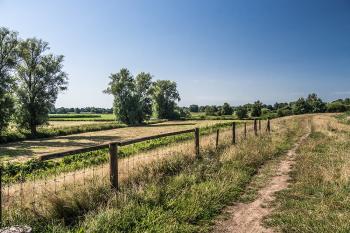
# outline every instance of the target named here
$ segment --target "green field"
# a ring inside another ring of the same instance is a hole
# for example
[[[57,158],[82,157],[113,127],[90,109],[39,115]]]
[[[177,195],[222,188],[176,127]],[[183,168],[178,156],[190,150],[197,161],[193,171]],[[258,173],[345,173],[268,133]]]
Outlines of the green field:
[[[114,114],[88,114],[82,113],[80,114],[71,113],[67,114],[49,114],[49,120],[52,121],[115,121],[116,119]]]

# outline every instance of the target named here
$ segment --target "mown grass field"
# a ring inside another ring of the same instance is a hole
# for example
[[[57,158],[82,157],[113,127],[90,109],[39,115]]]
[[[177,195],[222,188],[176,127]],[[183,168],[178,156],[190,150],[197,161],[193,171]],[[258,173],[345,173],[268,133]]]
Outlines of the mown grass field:
[[[45,139],[33,140],[4,144],[0,144],[0,160],[11,160],[24,161],[46,153],[56,152],[80,148],[83,147],[96,145],[112,141],[117,141],[163,133],[188,129],[196,127],[204,127],[217,124],[231,122],[233,121],[217,120],[205,120],[203,121],[174,121],[164,122],[156,124],[128,127],[124,125],[116,125],[116,128],[94,131],[95,130],[88,131],[84,133],[80,133],[64,136]],[[104,124],[97,124],[97,126],[104,127]],[[87,128],[88,125],[77,126]],[[116,123],[107,123],[110,124],[118,124]],[[70,128],[75,128],[72,125]]]
[[[76,114],[71,113],[69,114],[49,114],[49,120],[52,121],[115,121],[116,119],[114,114],[84,114],[86,113]]]
[[[230,130],[222,134],[220,147],[216,150],[214,146],[213,139],[209,139],[207,146],[202,145],[201,154],[201,159],[195,159],[193,151],[193,142],[184,147],[175,146],[171,156],[166,159],[157,160],[133,170],[128,178],[122,184],[117,196],[111,191],[108,184],[103,182],[94,180],[82,187],[68,187],[66,192],[61,192],[55,195],[42,196],[44,204],[33,212],[31,208],[15,210],[6,219],[7,224],[26,223],[34,227],[35,232],[205,232],[209,231],[213,220],[224,206],[239,198],[248,183],[264,163],[284,153],[303,132],[303,117],[291,121],[282,119],[275,122],[272,134],[258,137],[249,136],[247,140],[239,140],[238,145],[231,145]]]

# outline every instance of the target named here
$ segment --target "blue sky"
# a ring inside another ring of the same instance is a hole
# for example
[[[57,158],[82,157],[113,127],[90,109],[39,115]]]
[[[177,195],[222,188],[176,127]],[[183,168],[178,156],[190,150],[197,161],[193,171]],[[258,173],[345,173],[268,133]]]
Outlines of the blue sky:
[[[112,107],[112,97],[102,93],[108,83],[108,76],[124,67],[130,69],[133,74],[143,71],[152,73],[155,79],[168,79],[176,81],[182,98],[180,105],[199,104],[220,104],[228,102],[234,105],[250,102],[259,99],[266,103],[270,103],[293,100],[310,92],[316,92],[326,100],[350,97],[350,1],[344,0],[226,0],[175,0],[76,1],[66,0],[54,1],[14,0],[0,0],[0,25],[17,31],[22,38],[37,37],[49,42],[52,53],[65,55],[64,69],[69,75],[69,90],[59,96],[56,106],[76,107],[91,106]]]

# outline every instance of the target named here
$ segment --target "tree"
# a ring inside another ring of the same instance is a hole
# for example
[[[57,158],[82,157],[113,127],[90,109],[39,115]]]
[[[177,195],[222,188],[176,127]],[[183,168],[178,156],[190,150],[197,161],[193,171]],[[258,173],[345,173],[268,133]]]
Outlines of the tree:
[[[138,105],[140,106],[140,111],[138,115],[139,119],[137,120],[142,123],[145,119],[149,119],[152,114],[152,101],[151,97],[152,75],[149,73],[147,73],[142,72],[136,76],[136,93],[138,101]]]
[[[292,104],[292,108],[293,114],[304,114],[310,112],[310,107],[307,102],[304,98],[299,98],[296,102]]]
[[[11,117],[13,110],[14,105],[13,101],[12,92],[14,81],[13,77],[11,74],[17,62],[17,43],[18,45],[17,33],[9,31],[8,29],[0,27],[0,133],[7,127]]]
[[[232,115],[233,111],[232,107],[227,103],[224,103],[221,109],[221,114],[224,115]]]
[[[235,112],[236,116],[240,119],[243,119],[248,117],[248,113],[247,108],[243,106],[238,106],[240,107],[237,107]]]
[[[109,78],[111,79],[109,86],[104,92],[108,94],[112,94],[114,97],[114,113],[118,121],[125,123],[129,125],[139,124],[149,117],[151,113],[151,103],[150,94],[151,80],[152,76],[149,74],[141,73],[134,79],[129,70],[125,68],[122,68],[119,73],[111,74]]]
[[[326,111],[326,105],[322,100],[321,98],[318,98],[317,94],[313,93],[311,94],[309,94],[306,100],[306,102],[311,113],[321,113]]]
[[[251,111],[251,116],[253,117],[257,117],[261,116],[262,103],[259,100],[255,102],[254,103],[252,106]]]
[[[38,39],[32,38],[24,41],[19,44],[19,62],[16,69],[16,78],[18,86],[16,89],[17,99],[17,122],[23,127],[29,129],[34,137],[37,133],[36,127],[47,122],[49,110],[53,107],[59,92],[67,89],[67,74],[61,70],[64,57],[62,55],[56,56],[52,54],[45,54],[46,51],[49,50],[48,43]]]
[[[214,116],[216,114],[216,110],[217,110],[215,106],[206,106],[205,109],[205,114],[208,116]]]
[[[180,101],[180,96],[177,89],[177,85],[175,82],[168,80],[158,80],[152,84],[152,89],[153,111],[153,113],[156,118],[163,119],[172,119],[176,118],[175,109],[177,100],[178,101]]]
[[[193,104],[189,106],[189,111],[192,112],[199,112],[199,106],[194,104]]]

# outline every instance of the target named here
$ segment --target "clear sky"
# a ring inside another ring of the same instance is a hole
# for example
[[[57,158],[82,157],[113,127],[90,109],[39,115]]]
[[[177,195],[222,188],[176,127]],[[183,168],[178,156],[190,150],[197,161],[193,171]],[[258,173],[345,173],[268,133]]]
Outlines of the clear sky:
[[[58,97],[56,106],[75,107],[91,106],[104,107],[112,107],[112,97],[101,92],[107,86],[109,74],[126,67],[135,75],[142,71],[149,72],[157,79],[168,79],[176,81],[182,98],[180,105],[199,104],[220,104],[228,102],[234,105],[250,102],[259,99],[266,103],[273,103],[277,101],[289,101],[316,91],[325,100],[350,97],[350,0],[344,0],[160,0],[91,1],[83,0],[58,0],[54,1],[14,0],[0,0],[0,25],[18,31],[21,38],[36,37],[49,42],[52,53],[65,55],[64,69],[69,75],[69,89]]]

